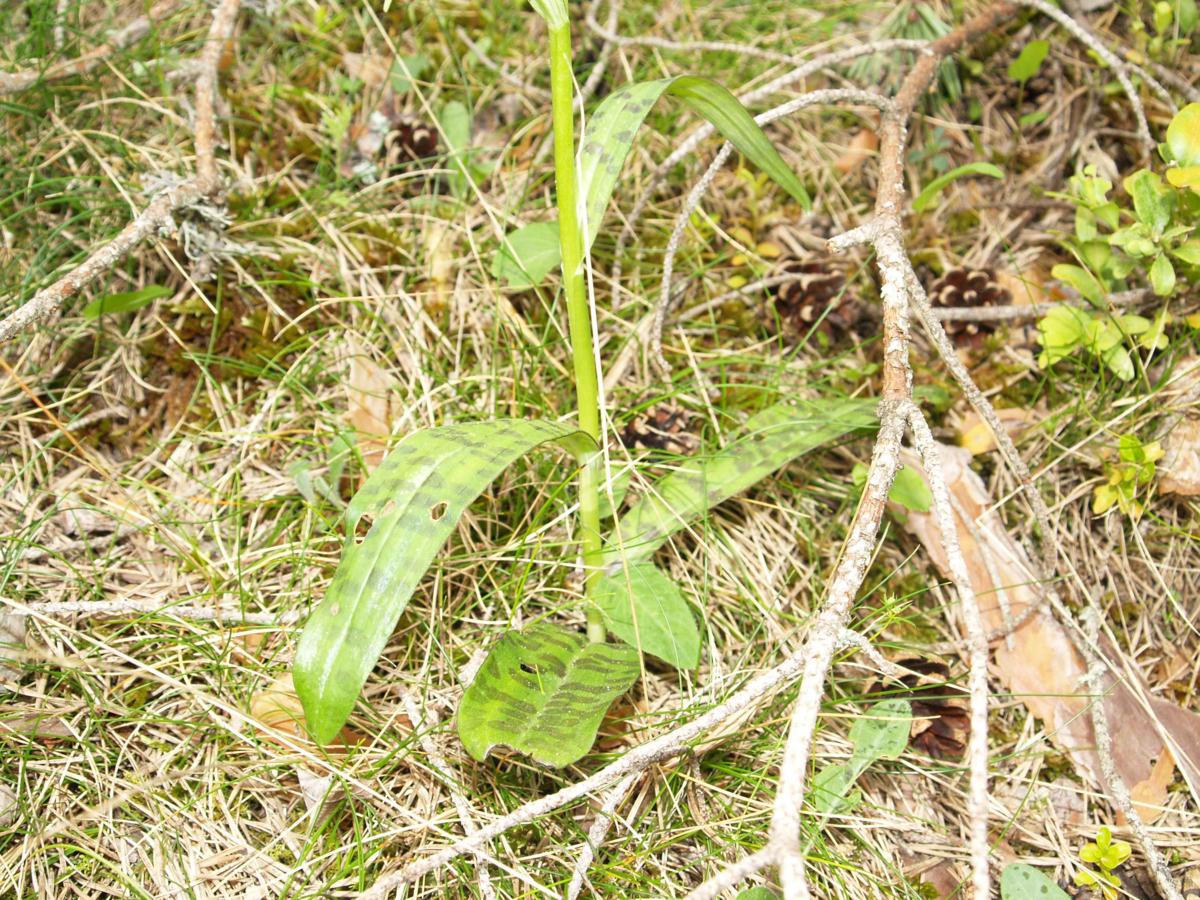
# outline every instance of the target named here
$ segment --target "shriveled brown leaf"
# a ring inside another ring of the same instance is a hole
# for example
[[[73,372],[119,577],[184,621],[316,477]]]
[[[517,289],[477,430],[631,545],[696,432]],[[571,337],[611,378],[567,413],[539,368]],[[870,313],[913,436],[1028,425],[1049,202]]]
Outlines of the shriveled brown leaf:
[[[252,695],[249,706],[249,713],[264,738],[278,742],[279,738],[274,732],[280,732],[306,744],[309,740],[303,708],[294,686],[290,671],[278,677],[263,689]],[[346,725],[325,749],[333,751],[368,743],[368,737]],[[399,716],[396,724],[400,727],[412,727],[406,716]]]
[[[843,174],[850,174],[856,170],[878,149],[879,141],[877,133],[871,129],[865,128],[859,130],[850,141],[845,152],[842,153],[834,163],[834,168]]]
[[[1072,760],[1078,773],[1090,783],[1107,789],[1097,754],[1089,704],[1096,701],[1082,685],[1088,667],[1064,628],[1046,611],[1038,611],[1012,635],[1011,647],[1003,638],[994,644],[994,670],[1007,688],[1042,723],[1048,738]],[[1166,797],[1165,761],[1158,762],[1170,754],[1195,794],[1200,797],[1200,716],[1151,695],[1132,661],[1109,642],[1103,640],[1100,650],[1120,680],[1110,675],[1103,699],[1112,734],[1114,766],[1139,802],[1135,808],[1145,821],[1153,821]],[[1031,582],[1029,559],[1007,532],[982,481],[969,468],[970,454],[961,448],[940,446],[944,471],[955,506],[958,538],[987,629],[1003,625],[1000,601],[1005,596],[1013,618],[1041,600],[1039,588]],[[904,526],[918,537],[944,576],[949,568],[934,514],[909,512]],[[924,474],[917,458],[907,453],[904,463]]]
[[[1158,465],[1158,470],[1161,474],[1157,484],[1161,493],[1174,493],[1186,496],[1200,495],[1200,415],[1182,417],[1166,435],[1162,443],[1164,454]]]
[[[348,405],[346,420],[357,432],[357,443],[367,469],[372,470],[381,463],[386,452],[394,414],[395,396],[393,390],[396,380],[371,359],[364,350],[352,344],[347,360],[348,370],[345,383]]]
[[[16,679],[21,673],[21,669],[13,663],[14,658],[12,654],[24,648],[26,639],[26,616],[0,611],[0,697],[9,692],[2,682]]]

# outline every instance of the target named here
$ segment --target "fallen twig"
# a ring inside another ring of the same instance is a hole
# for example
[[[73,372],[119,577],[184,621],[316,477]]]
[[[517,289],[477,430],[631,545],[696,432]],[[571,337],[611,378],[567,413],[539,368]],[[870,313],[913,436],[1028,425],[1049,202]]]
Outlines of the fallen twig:
[[[161,193],[110,241],[90,255],[84,262],[51,285],[39,291],[29,300],[0,321],[0,344],[11,340],[20,332],[59,313],[66,302],[99,277],[109,272],[135,247],[148,238],[171,226],[173,213],[182,208],[218,194],[221,187],[215,156],[215,100],[220,55],[226,43],[231,37],[241,0],[223,0],[216,9],[199,61],[199,71],[195,87],[195,175],[190,179]]]

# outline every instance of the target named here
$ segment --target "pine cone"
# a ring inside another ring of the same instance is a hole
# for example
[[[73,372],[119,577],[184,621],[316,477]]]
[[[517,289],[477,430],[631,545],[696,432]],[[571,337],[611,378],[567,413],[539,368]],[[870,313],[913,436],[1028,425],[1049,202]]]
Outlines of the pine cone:
[[[996,272],[992,269],[976,269],[956,268],[948,271],[932,285],[928,292],[933,307],[954,308],[964,308],[1009,305],[1013,302],[1010,292],[996,280]],[[961,348],[978,349],[982,346],[987,336],[995,330],[998,323],[986,322],[942,321],[943,326],[948,336]]]
[[[775,289],[772,320],[777,317],[792,337],[803,338],[816,326],[817,332],[831,342],[852,333],[862,318],[863,307],[860,301],[848,291],[844,274],[827,261],[798,262],[794,260],[785,263],[779,274],[797,274],[796,279],[782,284]]]
[[[629,449],[655,450],[677,455],[690,455],[698,449],[699,438],[689,430],[691,415],[684,409],[668,404],[660,404],[651,407],[638,415],[626,425],[619,435],[622,444]]]
[[[386,158],[390,166],[427,158],[435,155],[438,144],[437,130],[418,117],[403,113],[393,118],[392,123],[393,129],[386,139]]]

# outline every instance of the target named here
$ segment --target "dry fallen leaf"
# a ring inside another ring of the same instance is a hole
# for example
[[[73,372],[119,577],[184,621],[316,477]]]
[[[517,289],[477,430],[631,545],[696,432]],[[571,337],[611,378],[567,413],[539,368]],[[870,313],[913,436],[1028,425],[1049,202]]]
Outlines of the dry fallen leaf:
[[[4,612],[0,612],[0,697],[9,691],[3,685],[3,681],[14,680],[20,676],[22,669],[10,663],[15,659],[11,654],[24,648],[26,639],[26,616]]]
[[[845,152],[834,162],[834,168],[843,174],[850,174],[859,168],[878,148],[879,140],[877,133],[871,129],[864,128],[859,130],[850,141]]]
[[[357,443],[368,471],[374,470],[383,459],[388,447],[388,441],[394,416],[396,399],[392,389],[397,381],[371,359],[357,344],[352,344],[347,358],[348,372],[345,382],[348,405],[346,417],[358,434]]]
[[[1175,423],[1163,440],[1164,455],[1157,465],[1160,475],[1157,486],[1160,492],[1192,496],[1200,495],[1200,416],[1185,416]]]
[[[1110,675],[1103,699],[1112,736],[1114,766],[1138,801],[1136,808],[1144,821],[1153,821],[1160,811],[1176,763],[1195,796],[1200,796],[1200,716],[1150,694],[1133,662],[1110,642],[1102,640],[1100,650],[1108,662],[1110,673],[1120,673],[1121,681]],[[1013,634],[1011,644],[1002,639],[994,645],[994,670],[1011,693],[1041,722],[1048,738],[1070,758],[1083,779],[1107,789],[1097,755],[1089,705],[1093,700],[1083,682],[1088,669],[1063,626],[1049,613],[1041,609]],[[987,629],[999,628],[1003,623],[1000,601],[1005,597],[1013,617],[1041,600],[1023,549],[1008,534],[981,479],[969,469],[970,454],[961,448],[940,446],[944,472],[954,502],[959,541]],[[949,571],[934,513],[909,512],[904,526],[918,537],[944,576]],[[906,452],[904,463],[924,475],[917,458]]]
[[[291,672],[279,676],[263,689],[252,695],[249,705],[249,714],[257,726],[261,736],[269,740],[280,742],[274,732],[281,732],[303,743],[309,743],[303,707],[295,689]],[[324,748],[328,751],[333,752],[353,746],[369,743],[369,737],[347,726],[342,728],[337,737]],[[407,716],[401,715],[393,719],[393,726],[404,729],[412,729]]]
[[[997,449],[997,444],[991,429],[977,413],[972,410],[964,415],[956,426],[960,445],[973,455],[979,455]],[[1015,440],[1036,421],[1034,411],[1018,408],[1005,408],[996,410],[1001,423],[1011,438]]]

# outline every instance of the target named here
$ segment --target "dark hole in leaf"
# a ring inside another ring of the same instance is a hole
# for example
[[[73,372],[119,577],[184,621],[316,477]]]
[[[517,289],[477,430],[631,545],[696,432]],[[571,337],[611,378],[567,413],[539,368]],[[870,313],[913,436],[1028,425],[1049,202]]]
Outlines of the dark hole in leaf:
[[[536,674],[537,672],[536,668],[531,664],[522,662],[520,665],[521,670],[529,674]]]
[[[446,501],[442,501],[430,507],[430,515],[432,520],[437,521],[441,519],[445,514],[448,508],[448,504]]]
[[[355,524],[354,537],[355,544],[361,544],[370,530],[373,524],[373,516],[365,515],[359,518]]]

